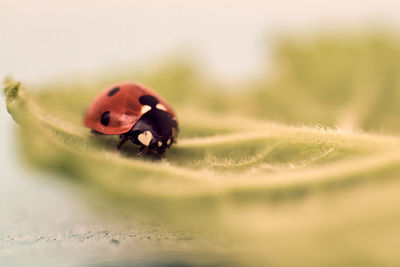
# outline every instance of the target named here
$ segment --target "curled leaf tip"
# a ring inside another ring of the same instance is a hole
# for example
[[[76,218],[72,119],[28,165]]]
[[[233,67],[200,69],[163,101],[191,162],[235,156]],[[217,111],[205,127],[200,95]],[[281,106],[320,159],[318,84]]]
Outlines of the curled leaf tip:
[[[6,96],[6,101],[9,102],[16,98],[18,91],[20,87],[20,82],[13,82],[15,83],[10,84],[3,89],[4,93]]]
[[[3,80],[3,86],[6,87],[16,82],[13,78],[12,76],[8,75],[9,76],[5,76]]]

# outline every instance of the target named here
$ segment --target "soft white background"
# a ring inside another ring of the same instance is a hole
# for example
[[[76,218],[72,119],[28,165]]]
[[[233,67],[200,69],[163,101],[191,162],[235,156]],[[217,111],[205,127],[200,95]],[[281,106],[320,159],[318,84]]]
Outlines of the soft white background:
[[[273,37],[285,33],[306,33],[321,29],[332,30],[385,25],[397,30],[400,24],[400,3],[394,0],[359,1],[345,0],[330,1],[314,0],[293,0],[269,1],[247,0],[230,1],[222,0],[204,0],[200,1],[180,0],[113,1],[107,0],[86,1],[82,0],[57,1],[53,0],[0,0],[0,79],[9,74],[23,82],[36,82],[54,76],[64,76],[77,74],[84,76],[116,66],[130,63],[148,68],[158,60],[176,55],[178,50],[191,55],[201,63],[208,74],[227,82],[248,78],[255,74],[267,64],[268,52],[271,47]],[[47,251],[51,251],[45,245],[6,242],[9,236],[31,237],[37,234],[56,235],[71,231],[86,232],[98,226],[98,220],[74,195],[66,186],[58,182],[50,183],[40,178],[43,174],[34,173],[20,162],[21,156],[16,153],[15,124],[5,110],[4,97],[0,98],[0,265],[25,263],[39,251],[45,259]],[[59,255],[65,264],[80,262],[77,256]],[[88,243],[85,248],[92,247],[86,256],[97,255],[96,245]]]
[[[351,26],[377,24],[396,26],[400,23],[400,3],[394,0],[338,0],[334,1],[314,0],[283,0],[277,1],[243,0],[232,1],[224,0],[204,0],[200,1],[180,0],[148,0],[144,1],[124,0],[93,0],[89,1],[81,0],[58,1],[54,0],[0,0],[0,74],[10,74],[23,80],[36,80],[56,74],[64,74],[68,71],[86,72],[120,63],[133,62],[141,65],[167,55],[172,51],[183,49],[194,52],[211,73],[220,78],[231,79],[245,76],[257,72],[258,67],[264,63],[265,45],[269,38],[283,32],[301,32],[329,27],[329,29],[341,28],[346,29]]]

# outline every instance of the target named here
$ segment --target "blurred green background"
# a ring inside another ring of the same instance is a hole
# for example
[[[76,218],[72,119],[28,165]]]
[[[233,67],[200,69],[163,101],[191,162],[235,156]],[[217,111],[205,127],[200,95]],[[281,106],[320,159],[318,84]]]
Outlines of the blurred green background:
[[[398,135],[400,42],[394,14],[396,3],[378,4],[369,2],[361,7],[354,0],[345,7],[339,3],[327,10],[325,5],[311,1],[301,4],[290,3],[238,2],[227,11],[227,3],[186,4],[175,0],[156,9],[149,4],[123,3],[111,13],[107,3],[100,1],[94,14],[86,16],[91,5],[62,4],[63,12],[43,0],[48,8],[31,10],[22,2],[5,2],[3,10],[10,11],[1,19],[13,26],[2,30],[9,41],[2,43],[4,59],[0,67],[10,74],[5,80],[5,97],[1,112],[2,136],[2,164],[0,234],[0,262],[6,265],[153,266],[365,266],[399,265],[398,253],[400,228],[399,188],[400,139]],[[125,80],[137,81],[155,89],[176,109],[180,126],[179,140],[160,161],[135,156],[137,148],[129,144],[116,153],[117,136],[92,136],[82,124],[83,114],[96,94],[110,84]],[[370,23],[371,17],[382,18],[383,14],[394,20],[381,27]],[[13,40],[24,31],[25,43]],[[18,125],[12,123],[6,108]],[[290,13],[285,4],[292,4]],[[131,10],[138,16],[131,19]],[[158,18],[147,22],[143,18]]]

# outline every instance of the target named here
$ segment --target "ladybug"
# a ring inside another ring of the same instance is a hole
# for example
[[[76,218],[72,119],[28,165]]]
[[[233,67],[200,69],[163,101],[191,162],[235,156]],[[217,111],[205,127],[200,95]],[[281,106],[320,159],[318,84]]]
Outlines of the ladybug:
[[[107,88],[97,96],[89,108],[84,120],[85,126],[91,129],[93,133],[113,135],[120,135],[121,140],[117,147],[118,151],[124,143],[130,140],[135,144],[140,145],[138,156],[145,152],[157,154],[161,154],[176,141],[178,130],[178,125],[175,113],[171,106],[151,89],[137,83],[123,82]]]

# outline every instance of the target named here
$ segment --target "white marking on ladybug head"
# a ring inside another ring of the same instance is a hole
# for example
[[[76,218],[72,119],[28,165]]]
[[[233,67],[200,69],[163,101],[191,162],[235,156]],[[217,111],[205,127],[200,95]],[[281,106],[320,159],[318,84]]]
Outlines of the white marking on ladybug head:
[[[152,133],[150,131],[146,131],[138,135],[138,139],[143,145],[148,146],[149,146],[150,142],[152,141],[153,137]]]
[[[170,145],[171,143],[171,139],[168,139],[167,141],[167,145]]]
[[[167,111],[167,108],[162,104],[158,103],[156,106],[156,108],[160,110]]]
[[[160,141],[158,141],[158,147],[161,147],[162,146],[162,142]]]
[[[151,107],[148,105],[143,105],[141,108],[141,111],[140,112],[142,116],[144,114],[151,110]]]

